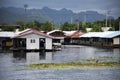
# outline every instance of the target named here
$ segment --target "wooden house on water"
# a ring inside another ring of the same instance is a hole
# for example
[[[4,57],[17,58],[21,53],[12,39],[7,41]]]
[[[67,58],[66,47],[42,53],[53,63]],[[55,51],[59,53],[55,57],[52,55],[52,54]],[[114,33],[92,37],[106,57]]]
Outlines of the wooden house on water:
[[[54,30],[47,33],[47,34],[54,37],[53,40],[53,47],[57,49],[57,50],[61,50],[62,43],[64,42],[65,33],[63,31],[59,30]]]
[[[58,43],[71,44],[79,44],[79,39],[80,35],[84,34],[80,31],[64,31],[58,30],[54,30],[47,33],[47,34],[54,37],[53,42],[54,43]]]
[[[64,37],[66,36],[64,32],[60,30],[54,30],[47,33],[47,34],[54,37],[53,42],[56,43],[63,43],[64,41]]]
[[[13,40],[13,46],[12,50],[20,50],[33,51],[48,50],[52,50],[53,49],[52,46],[52,38],[54,38],[44,33],[34,29],[29,28],[31,29],[27,29],[23,31],[18,33],[13,37],[12,36]]]
[[[12,40],[11,37],[13,37],[15,33],[14,32],[2,31],[0,33],[0,50],[4,51],[5,50],[9,50],[9,48],[13,46]]]
[[[85,34],[81,36],[80,35],[80,40],[81,44],[92,45],[96,46],[109,47],[120,47],[120,31],[109,31],[105,32],[90,32]]]
[[[75,31],[75,32],[70,33],[72,34],[67,34],[66,32],[66,37],[64,39],[64,43],[67,44],[79,44],[80,42],[80,38],[79,37],[84,34],[83,32],[79,31]]]

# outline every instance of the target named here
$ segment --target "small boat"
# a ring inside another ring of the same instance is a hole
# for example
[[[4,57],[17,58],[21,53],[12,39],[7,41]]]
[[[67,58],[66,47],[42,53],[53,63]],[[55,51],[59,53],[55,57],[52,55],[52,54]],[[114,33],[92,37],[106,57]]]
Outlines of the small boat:
[[[56,50],[61,50],[62,49],[61,46],[63,44],[59,43],[53,43],[53,49]]]

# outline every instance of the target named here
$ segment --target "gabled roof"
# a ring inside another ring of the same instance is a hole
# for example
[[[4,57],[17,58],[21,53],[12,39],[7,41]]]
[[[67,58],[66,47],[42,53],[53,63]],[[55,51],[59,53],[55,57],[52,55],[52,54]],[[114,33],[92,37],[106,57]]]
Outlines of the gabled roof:
[[[67,37],[76,38],[80,38],[78,37],[82,35],[85,34],[80,31],[77,31],[72,34],[67,36]]]
[[[13,38],[21,37],[22,36],[33,33],[36,34],[46,37],[50,38],[54,38],[53,37],[46,34],[37,30],[29,28],[30,29],[24,29],[26,30],[16,33],[16,34]]]
[[[53,30],[47,33],[49,35],[52,33],[57,32],[61,32],[65,33],[63,31],[59,30]]]
[[[69,36],[75,33],[77,31],[63,31],[67,37],[68,36]]]
[[[13,32],[9,32],[5,31],[7,32],[0,32],[0,37],[12,37],[16,34]]]
[[[90,32],[85,34],[79,37],[89,37],[87,38],[91,37],[95,37],[106,38],[112,38],[120,35],[120,31],[109,31],[105,32]]]

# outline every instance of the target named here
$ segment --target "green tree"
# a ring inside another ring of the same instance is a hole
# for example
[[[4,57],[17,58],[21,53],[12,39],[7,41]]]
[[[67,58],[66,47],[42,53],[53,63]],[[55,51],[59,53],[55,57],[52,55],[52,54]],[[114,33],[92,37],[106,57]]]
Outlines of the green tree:
[[[83,24],[83,26],[81,30],[84,32],[87,32],[86,27],[87,29],[87,24]]]
[[[101,26],[97,23],[93,23],[92,26],[92,30],[90,31],[95,32],[102,32]]]
[[[113,26],[116,32],[117,31],[119,30],[120,21],[120,17],[114,21],[114,26]]]
[[[47,21],[48,22],[43,23],[43,25],[39,28],[42,30],[46,32],[48,32],[55,29],[55,27],[52,23]]]
[[[16,27],[16,26],[4,25],[1,26],[2,31],[15,31]]]
[[[61,25],[60,29],[64,31],[67,31],[76,30],[76,26],[74,24],[70,24],[68,22],[64,23],[63,25]]]
[[[38,28],[34,21],[30,22],[29,22],[25,25],[27,29],[28,28],[38,29]]]
[[[91,28],[92,27],[92,23],[91,22],[87,22],[86,25],[87,28]]]
[[[42,23],[37,22],[39,21],[34,21],[28,22],[25,24],[24,22],[20,21],[16,22],[17,25],[20,25],[20,30],[23,30],[27,28],[31,28],[40,30]]]
[[[16,22],[16,24],[20,26],[20,30],[24,30],[25,27],[24,22],[20,21]]]

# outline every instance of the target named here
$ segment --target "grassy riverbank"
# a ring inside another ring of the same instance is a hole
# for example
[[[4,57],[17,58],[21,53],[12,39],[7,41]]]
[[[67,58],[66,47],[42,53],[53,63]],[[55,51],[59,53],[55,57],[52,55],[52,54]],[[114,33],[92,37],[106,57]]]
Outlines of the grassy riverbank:
[[[70,62],[68,63],[61,63],[57,64],[49,63],[44,64],[46,63],[42,64],[33,64],[28,66],[28,67],[36,69],[96,69],[99,68],[97,69],[102,68],[120,68],[120,62],[109,62],[95,63],[83,63],[79,62],[75,63],[74,62]]]
[[[112,60],[116,59],[120,59],[120,56],[116,56],[108,57],[104,56],[102,57],[94,58],[82,60],[78,62],[74,62],[64,63],[48,63],[36,64],[32,64],[28,66],[28,67],[36,69],[100,69],[103,68],[101,69],[106,68],[104,69],[109,68],[120,68],[120,61],[116,62],[107,62],[107,60],[114,59]],[[102,61],[104,62],[101,62]]]

